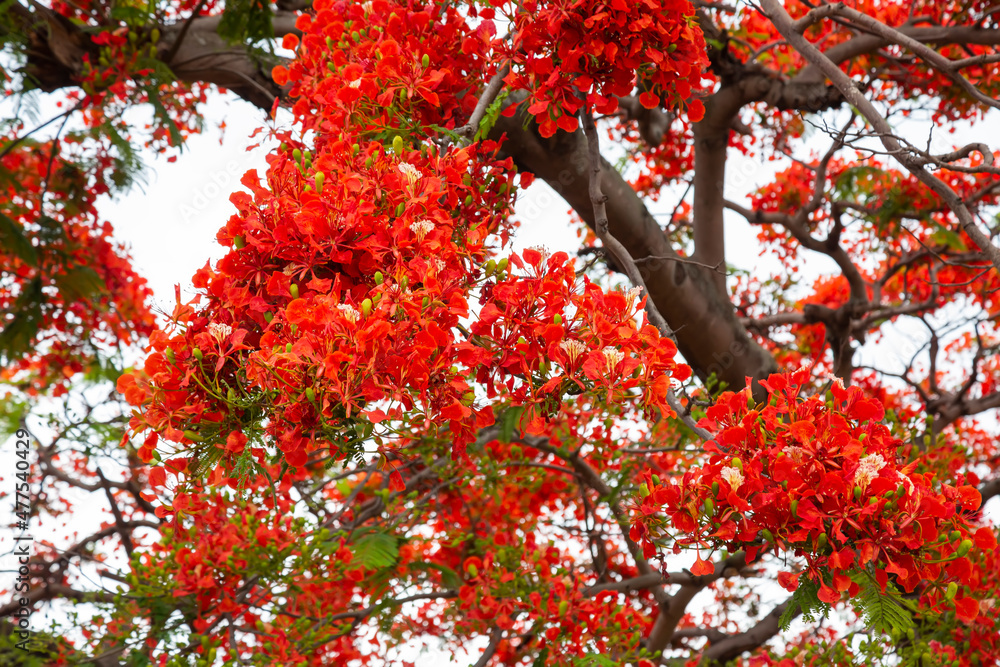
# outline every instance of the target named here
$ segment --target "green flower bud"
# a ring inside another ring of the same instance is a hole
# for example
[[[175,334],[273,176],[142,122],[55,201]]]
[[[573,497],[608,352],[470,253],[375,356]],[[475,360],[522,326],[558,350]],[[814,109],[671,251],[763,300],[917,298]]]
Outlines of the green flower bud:
[[[294,150],[293,148],[292,155],[293,159],[297,162],[301,161],[302,157],[302,152],[299,148],[295,148]]]
[[[966,556],[972,548],[973,544],[972,540],[968,539],[964,539],[960,544],[956,550],[955,555],[960,558]]]
[[[429,67],[430,61],[430,59],[428,54],[424,54],[422,57],[422,66],[425,68]]]
[[[404,142],[402,137],[398,135],[393,138],[393,150],[397,156],[402,156],[404,149]]]
[[[202,351],[198,348],[197,347],[192,350],[192,355],[196,360],[200,361],[203,359],[203,355]]]
[[[289,289],[292,298],[294,299],[299,297],[299,288],[297,284],[291,282]]]
[[[376,271],[374,275],[374,279],[377,286],[382,284],[384,280],[384,276],[381,271]]]
[[[946,599],[950,601],[954,599],[958,591],[958,587],[957,583],[953,581],[949,583],[946,592]]]
[[[371,299],[366,298],[361,305],[362,312],[366,317],[370,315],[372,310],[373,303],[372,303]]]

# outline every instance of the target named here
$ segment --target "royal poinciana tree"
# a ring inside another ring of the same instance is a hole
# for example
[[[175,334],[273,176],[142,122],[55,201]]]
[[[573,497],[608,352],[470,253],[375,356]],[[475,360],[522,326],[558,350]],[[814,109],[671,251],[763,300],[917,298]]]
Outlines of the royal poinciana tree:
[[[28,589],[0,610],[50,609],[24,653],[10,624],[1,656],[14,664],[326,665],[435,664],[449,654],[460,664],[491,665],[996,665],[1000,659],[1000,552],[983,508],[1000,492],[996,410],[1000,404],[998,174],[990,133],[1000,93],[998,7],[990,2],[746,3],[599,0],[294,2],[13,2],[3,4],[4,91],[14,116],[3,124],[2,271],[4,415],[36,429],[30,474],[2,473],[6,503],[19,483],[31,488],[33,530],[70,526],[65,542],[36,541]],[[171,156],[201,124],[199,105],[223,87],[271,115],[262,130],[278,144],[264,173],[246,172],[216,236],[226,255],[193,276],[199,296],[157,321],[149,310],[147,287],[94,205],[130,184],[144,147]],[[569,203],[582,240],[579,256],[536,248],[512,253],[518,192],[542,179]],[[745,201],[726,200],[726,157],[736,152],[775,166],[776,177]],[[727,269],[724,224],[755,227],[768,268],[747,273]],[[85,492],[109,510],[99,532],[76,531],[74,500]],[[956,146],[948,132],[970,124],[986,142]],[[128,370],[121,360],[138,347],[142,362]]]

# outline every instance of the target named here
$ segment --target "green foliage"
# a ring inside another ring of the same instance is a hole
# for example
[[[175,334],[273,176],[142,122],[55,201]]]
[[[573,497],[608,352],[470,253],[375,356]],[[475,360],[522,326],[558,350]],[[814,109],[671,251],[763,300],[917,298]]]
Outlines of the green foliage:
[[[399,549],[399,540],[394,536],[379,532],[370,532],[363,535],[351,545],[353,555],[352,566],[358,566],[370,569],[382,569],[392,566],[397,560]]]
[[[0,247],[12,254],[25,263],[31,265],[37,265],[37,253],[31,242],[24,234],[21,226],[2,213],[0,213]]]
[[[850,576],[861,588],[860,594],[851,600],[852,604],[868,628],[882,634],[893,635],[905,632],[915,626],[911,612],[912,603],[902,597],[894,585],[890,581],[884,594],[875,580],[866,572],[860,572]]]
[[[485,138],[493,128],[502,110],[504,101],[508,95],[508,90],[503,90],[496,98],[493,103],[489,105],[476,133],[474,139],[475,141],[479,141]]]
[[[808,578],[802,578],[798,587],[790,599],[786,608],[779,620],[779,625],[783,631],[787,631],[791,623],[797,615],[797,610],[801,609],[801,613],[804,619],[809,622],[815,622],[827,616],[831,609],[830,605],[820,600],[818,596],[819,584]]]
[[[24,285],[24,290],[17,298],[12,308],[6,313],[0,313],[2,329],[0,333],[0,362],[8,364],[29,350],[40,328],[43,318],[42,305],[44,298],[41,278],[35,278]]]
[[[231,43],[253,43],[273,38],[272,17],[273,13],[270,3],[263,0],[227,0],[217,32],[222,37]]]

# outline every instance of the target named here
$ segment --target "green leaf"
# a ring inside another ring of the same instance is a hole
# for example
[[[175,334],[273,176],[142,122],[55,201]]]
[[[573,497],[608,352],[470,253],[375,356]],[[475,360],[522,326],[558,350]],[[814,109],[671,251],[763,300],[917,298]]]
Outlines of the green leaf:
[[[231,43],[253,43],[273,38],[273,29],[271,4],[264,0],[229,0],[226,4],[217,31],[219,36]]]
[[[803,578],[800,582],[798,589],[794,592],[779,620],[779,625],[783,631],[787,631],[791,623],[797,615],[797,610],[801,609],[803,618],[810,622],[815,622],[826,616],[831,609],[829,605],[818,598],[819,584],[809,579]]]
[[[18,297],[13,307],[4,318],[2,331],[0,331],[0,357],[7,363],[29,351],[40,328],[43,317],[42,308],[44,301],[44,295],[42,291],[42,282],[40,278],[35,278],[24,286],[24,290]]]
[[[903,632],[915,626],[911,611],[911,603],[903,598],[896,587],[890,582],[884,594],[875,580],[868,573],[860,572],[851,575],[851,579],[861,587],[860,594],[852,599],[852,604],[869,628],[878,632],[889,635]]]
[[[458,589],[462,584],[462,579],[455,571],[448,567],[437,563],[422,561],[415,561],[409,565],[416,570],[432,570],[440,572],[442,584],[447,588],[452,589]]]
[[[399,543],[396,537],[385,533],[372,532],[364,535],[354,542],[352,546],[353,557],[352,566],[356,567],[360,566],[369,569],[380,569],[389,567],[394,564],[398,556]]]
[[[25,263],[33,266],[37,264],[37,252],[29,239],[24,235],[22,226],[4,214],[0,213],[0,246]]]
[[[502,110],[502,105],[508,94],[508,92],[505,88],[497,97],[494,102],[489,105],[476,133],[474,140],[479,141],[487,136],[494,126]]]
[[[79,266],[54,277],[54,281],[57,287],[67,301],[89,301],[106,291],[106,286],[95,270],[85,266]]]
[[[500,426],[499,441],[506,443],[510,443],[513,439],[515,429],[519,422],[521,416],[524,411],[523,407],[518,406],[509,408],[504,412]]]

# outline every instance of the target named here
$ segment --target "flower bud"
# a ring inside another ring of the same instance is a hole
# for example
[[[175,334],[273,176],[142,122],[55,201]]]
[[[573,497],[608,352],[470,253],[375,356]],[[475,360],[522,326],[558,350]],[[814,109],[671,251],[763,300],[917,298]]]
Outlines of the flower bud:
[[[402,137],[398,135],[393,138],[393,150],[397,156],[402,156],[404,149],[404,142]]]

